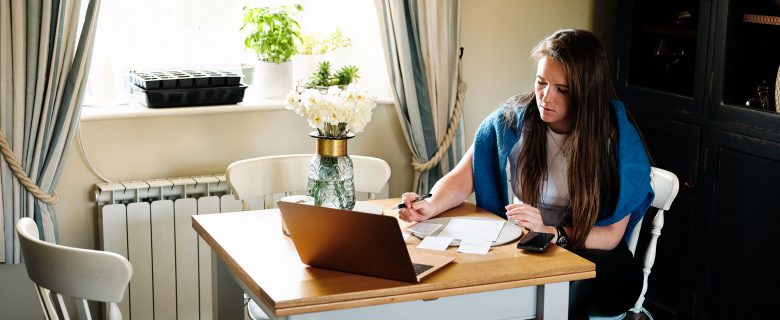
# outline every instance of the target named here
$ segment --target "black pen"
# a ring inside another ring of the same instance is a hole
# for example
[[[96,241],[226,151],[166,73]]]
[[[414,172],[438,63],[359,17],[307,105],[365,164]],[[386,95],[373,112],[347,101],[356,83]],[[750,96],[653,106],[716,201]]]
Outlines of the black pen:
[[[415,199],[410,202],[413,203],[427,199],[431,197],[433,195],[430,193],[427,194],[422,196]],[[405,208],[407,207],[405,203],[402,203],[400,204],[391,209],[400,209]]]

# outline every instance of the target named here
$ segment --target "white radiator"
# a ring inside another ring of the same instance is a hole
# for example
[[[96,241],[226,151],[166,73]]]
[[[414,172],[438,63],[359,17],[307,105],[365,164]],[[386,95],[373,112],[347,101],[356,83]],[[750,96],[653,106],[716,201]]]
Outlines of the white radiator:
[[[155,319],[161,320],[174,319],[212,319],[211,273],[211,250],[192,229],[191,215],[236,211],[241,211],[241,203],[230,194],[224,175],[149,180],[103,184],[98,184],[95,193],[98,210],[98,226],[101,245],[103,250],[115,252],[128,258],[133,267],[134,273],[124,300],[119,306],[126,319],[136,320]]]

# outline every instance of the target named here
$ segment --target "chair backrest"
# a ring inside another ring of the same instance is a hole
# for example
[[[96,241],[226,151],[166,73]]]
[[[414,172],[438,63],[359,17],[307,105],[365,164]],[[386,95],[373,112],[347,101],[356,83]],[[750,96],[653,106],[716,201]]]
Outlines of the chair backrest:
[[[679,181],[676,175],[669,171],[652,166],[651,171],[651,182],[655,195],[651,206],[659,210],[653,219],[650,239],[643,258],[643,267],[644,277],[642,290],[634,306],[630,311],[635,312],[646,312],[642,306],[645,299],[645,295],[648,288],[648,279],[655,259],[657,244],[657,240],[661,233],[661,230],[664,224],[664,212],[670,208],[679,191]],[[628,239],[629,250],[635,254],[641,227],[642,221],[640,220]]]
[[[31,218],[21,218],[16,226],[22,254],[28,275],[35,285],[42,308],[46,319],[73,318],[69,314],[65,301],[69,299],[74,300],[77,319],[91,319],[97,317],[90,315],[88,301],[108,302],[107,319],[111,320],[123,318],[117,304],[121,301],[127,289],[133,270],[129,260],[118,254],[104,251],[76,248],[40,241],[37,224]]]
[[[237,199],[244,201],[244,209],[255,209],[273,207],[275,206],[273,195],[286,195],[305,192],[307,188],[309,164],[314,154],[294,154],[290,155],[267,156],[241,160],[231,163],[228,167],[226,173],[227,183]],[[355,155],[350,155],[353,165],[355,191],[359,193],[367,193],[367,198],[372,199],[378,196],[386,197],[388,192],[387,188],[391,172],[387,162],[379,158]],[[262,196],[262,202],[254,202],[250,201]]]

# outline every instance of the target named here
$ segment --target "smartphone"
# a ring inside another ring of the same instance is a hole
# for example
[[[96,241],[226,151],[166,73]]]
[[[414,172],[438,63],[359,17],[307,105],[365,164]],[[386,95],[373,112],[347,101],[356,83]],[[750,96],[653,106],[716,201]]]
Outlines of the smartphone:
[[[517,245],[517,248],[535,252],[541,252],[545,250],[549,245],[551,240],[554,238],[554,234],[549,233],[533,232],[529,232],[521,238]]]

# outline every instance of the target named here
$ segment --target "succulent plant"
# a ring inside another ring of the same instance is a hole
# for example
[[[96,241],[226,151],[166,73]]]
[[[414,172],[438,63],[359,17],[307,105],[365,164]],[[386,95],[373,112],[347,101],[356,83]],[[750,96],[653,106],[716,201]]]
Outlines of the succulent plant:
[[[337,85],[347,85],[353,82],[359,78],[358,69],[355,65],[347,65],[338,70],[331,80]]]
[[[329,61],[323,61],[318,64],[317,70],[310,76],[307,86],[323,86],[344,85],[348,85],[350,84],[359,78],[359,71],[358,67],[351,65],[344,66],[334,73],[331,73],[331,65]]]
[[[330,65],[329,61],[323,61],[318,64],[317,70],[311,75],[309,80],[308,85],[315,86],[328,86],[330,83],[331,72],[330,69],[331,65]]]

